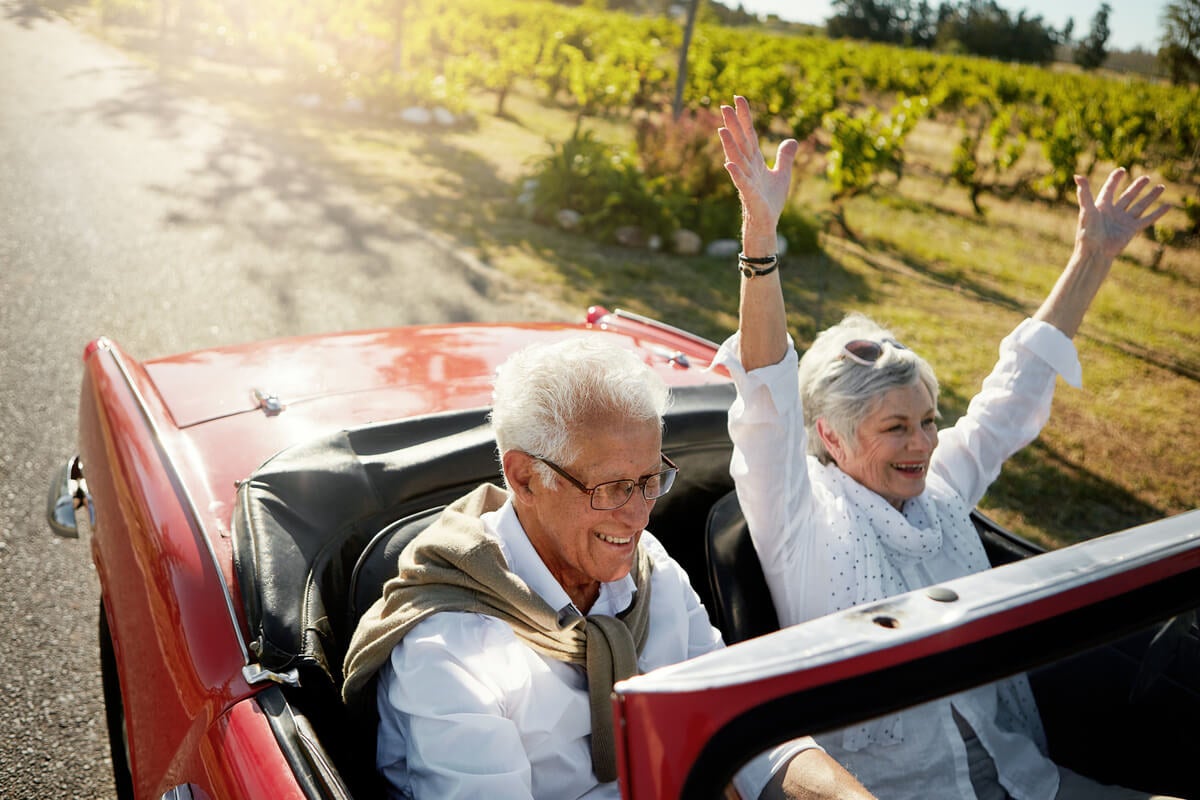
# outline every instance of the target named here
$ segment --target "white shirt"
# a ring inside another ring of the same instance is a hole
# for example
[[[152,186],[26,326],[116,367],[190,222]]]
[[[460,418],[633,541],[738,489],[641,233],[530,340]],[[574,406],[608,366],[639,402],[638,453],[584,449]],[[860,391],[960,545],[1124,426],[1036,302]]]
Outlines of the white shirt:
[[[905,503],[903,514],[832,466],[823,466],[809,455],[798,386],[797,357],[791,343],[782,362],[746,373],[738,360],[738,335],[724,342],[715,361],[728,369],[739,389],[728,422],[735,449],[730,470],[782,625],[791,625],[894,592],[911,590],[987,567],[982,547],[966,515],[977,504],[1007,458],[1035,437],[1048,418],[1057,373],[1078,387],[1081,370],[1072,341],[1050,325],[1027,319],[1001,343],[999,362],[956,426],[940,432],[924,494]],[[870,790],[890,800],[974,797],[962,738],[951,713],[951,703],[966,718],[997,765],[1001,783],[1016,800],[1053,799],[1058,786],[1057,768],[1040,751],[1042,731],[1025,677],[1019,676],[817,738],[818,742]],[[906,550],[908,543],[880,541],[898,531],[932,536],[932,547]]]
[[[376,764],[389,781],[391,797],[447,799],[461,797],[516,798],[620,798],[617,782],[599,783],[591,767],[591,720],[586,675],[580,667],[540,655],[518,639],[506,622],[485,615],[443,611],[421,622],[407,634],[378,674],[377,704],[380,715]],[[683,571],[648,531],[640,538],[653,560],[649,632],[638,664],[643,672],[678,662],[724,646]],[[561,614],[580,614],[530,544],[510,501],[497,511],[483,515],[485,531],[497,538],[510,569]],[[809,738],[774,748],[743,767],[734,782],[745,797],[757,797],[775,769],[803,750],[817,745]],[[629,607],[636,587],[629,575],[621,580],[604,584],[590,613],[614,615]]]

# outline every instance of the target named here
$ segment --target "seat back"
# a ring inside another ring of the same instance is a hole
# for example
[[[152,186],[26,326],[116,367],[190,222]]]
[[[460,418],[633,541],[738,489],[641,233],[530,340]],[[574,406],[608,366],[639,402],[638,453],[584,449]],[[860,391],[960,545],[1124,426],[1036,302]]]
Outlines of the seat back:
[[[712,603],[710,613],[728,645],[779,630],[778,619],[768,587],[735,491],[730,491],[711,507],[705,531],[705,550]]]
[[[441,505],[404,517],[386,526],[375,535],[361,553],[354,567],[349,586],[350,610],[352,620],[359,620],[375,601],[382,596],[384,583],[397,575],[397,565],[401,551],[419,534],[436,520],[445,506]]]
[[[706,569],[712,601],[710,615],[727,643],[731,644],[778,630],[778,619],[768,587],[735,492],[731,491],[714,504],[709,514],[705,534]],[[981,538],[991,565],[997,566],[1042,552],[1038,546],[1008,531],[975,508],[970,517]]]

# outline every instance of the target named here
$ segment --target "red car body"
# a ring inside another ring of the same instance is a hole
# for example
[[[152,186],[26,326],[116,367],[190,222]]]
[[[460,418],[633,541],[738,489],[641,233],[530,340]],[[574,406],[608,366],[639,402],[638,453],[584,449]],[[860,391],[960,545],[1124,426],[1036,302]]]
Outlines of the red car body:
[[[487,407],[494,369],[510,352],[534,341],[581,335],[610,337],[641,353],[674,388],[729,384],[724,374],[706,369],[715,353],[712,343],[646,319],[596,308],[582,324],[447,325],[389,329],[265,342],[138,361],[104,338],[86,347],[79,422],[79,461],[68,467],[54,486],[52,525],[70,535],[76,522],[91,527],[91,546],[101,588],[101,650],[118,791],[134,797],[303,798],[348,796],[355,784],[320,745],[337,732],[315,730],[304,714],[290,712],[296,677],[261,658],[235,560],[237,488],[279,452],[342,430]],[[816,698],[813,709],[839,704],[867,716],[904,701],[838,702],[837,686],[891,673],[1037,626],[1032,623],[1168,583],[1175,589],[1169,601],[1142,604],[1137,619],[1113,628],[1112,637],[1195,606],[1200,589],[1178,589],[1181,579],[1200,586],[1200,523],[1195,512],[1169,531],[1176,548],[1137,576],[1113,573],[1068,601],[1054,592],[998,603],[1005,615],[906,625],[905,633],[924,630],[896,644],[859,642],[851,655],[819,645],[834,629],[861,632],[854,615],[801,626],[617,688],[623,796],[640,799],[696,795],[719,789],[742,760],[773,741],[849,721],[850,711],[787,724],[764,712],[774,703],[790,709],[817,690],[834,691],[833,700]],[[979,681],[1038,664],[1035,652],[980,672]],[[947,692],[961,672],[947,671]],[[1189,703],[1200,682],[1185,685]],[[1200,741],[1193,730],[1183,744]]]

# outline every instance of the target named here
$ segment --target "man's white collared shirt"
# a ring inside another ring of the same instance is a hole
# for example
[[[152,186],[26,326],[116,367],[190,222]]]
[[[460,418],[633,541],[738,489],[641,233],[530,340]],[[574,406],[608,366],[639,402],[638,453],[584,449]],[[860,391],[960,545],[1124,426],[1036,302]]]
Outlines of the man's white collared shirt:
[[[517,798],[620,798],[617,782],[600,783],[591,768],[590,705],[584,669],[540,655],[522,642],[505,622],[482,614],[442,611],[417,624],[398,645],[378,674],[377,703],[380,715],[376,764],[389,782],[391,797],[444,799],[460,797]],[[683,571],[651,534],[643,532],[641,541],[653,560],[649,634],[638,663],[643,672],[715,650],[723,645]],[[483,515],[484,529],[497,538],[510,569],[561,614],[580,614],[531,545],[510,502],[497,511]],[[743,767],[735,782],[746,797],[757,797],[775,769],[813,742],[802,740],[772,750]],[[630,606],[636,588],[631,576],[603,585],[591,614],[615,615]]]

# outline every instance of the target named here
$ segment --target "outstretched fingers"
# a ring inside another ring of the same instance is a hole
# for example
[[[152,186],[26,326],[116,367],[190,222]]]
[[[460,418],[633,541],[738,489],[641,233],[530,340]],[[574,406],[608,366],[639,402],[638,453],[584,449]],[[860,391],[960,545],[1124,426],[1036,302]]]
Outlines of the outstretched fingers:
[[[747,107],[744,114],[732,107],[724,105],[720,108],[724,126],[721,134],[727,160],[740,161],[747,164],[755,157],[761,159],[757,136]]]
[[[725,167],[738,189],[742,191],[748,188],[752,178],[746,156],[736,137],[728,127],[718,129],[718,134],[722,143],[725,159]]]
[[[788,195],[793,166],[799,151],[799,143],[793,139],[786,139],[777,146],[774,166],[768,166],[756,131],[750,106],[743,96],[735,96],[733,105],[721,105],[723,127],[717,129],[725,157],[725,167],[742,199],[745,212],[757,219],[778,219]]]
[[[1083,176],[1075,176],[1079,203],[1081,214],[1090,214],[1098,210],[1103,212],[1108,208],[1125,215],[1140,228],[1148,227],[1168,212],[1172,206],[1164,203],[1152,211],[1148,216],[1144,216],[1154,203],[1159,200],[1165,190],[1165,186],[1159,184],[1145,192],[1150,183],[1150,177],[1142,175],[1135,179],[1118,197],[1115,192],[1127,175],[1125,168],[1118,168],[1109,175],[1102,188],[1098,200],[1092,196],[1089,180]]]
[[[774,167],[775,171],[786,173],[790,175],[799,150],[800,145],[797,140],[790,138],[781,142],[777,148]]]
[[[1074,177],[1077,189],[1078,204],[1082,213],[1093,211],[1096,205],[1091,189],[1089,180],[1086,176],[1076,175]]]
[[[734,95],[734,108],[736,117],[741,126],[747,133],[750,138],[756,138],[753,122],[753,115],[749,103],[744,96]]]
[[[1126,171],[1123,167],[1119,167],[1111,172],[1102,187],[1100,192],[1098,205],[1106,205],[1110,206],[1115,205],[1115,197],[1116,189],[1124,179],[1126,175]]]
[[[1134,180],[1113,204],[1115,210],[1125,215],[1126,223],[1133,226],[1138,231],[1145,230],[1164,216],[1172,207],[1164,202],[1148,214],[1146,213],[1161,196],[1165,190],[1165,185],[1159,184],[1145,191],[1150,185],[1150,177],[1143,175]],[[1114,176],[1121,177],[1126,173],[1122,168],[1110,175],[1109,181],[1113,182]]]
[[[1121,201],[1128,204],[1128,212],[1136,217],[1141,217],[1145,212],[1162,194],[1165,190],[1164,186],[1160,184],[1154,187],[1138,200],[1137,195],[1150,183],[1148,178],[1140,185],[1136,184],[1122,195]],[[1164,206],[1161,210],[1165,210],[1169,206]],[[1136,186],[1137,193],[1133,192]]]

